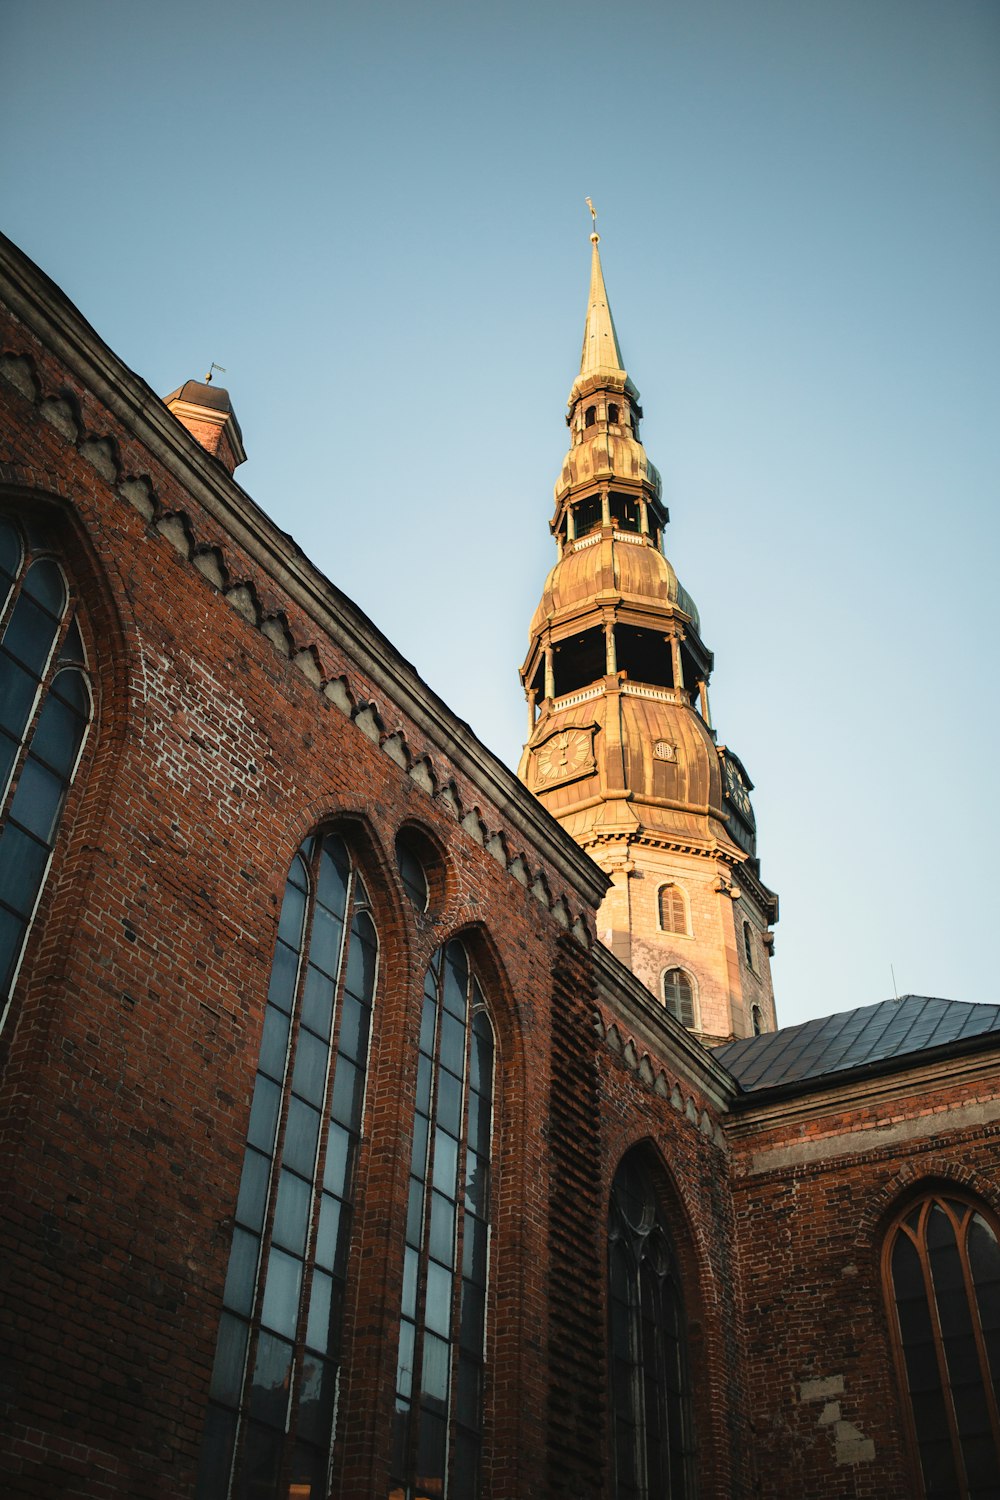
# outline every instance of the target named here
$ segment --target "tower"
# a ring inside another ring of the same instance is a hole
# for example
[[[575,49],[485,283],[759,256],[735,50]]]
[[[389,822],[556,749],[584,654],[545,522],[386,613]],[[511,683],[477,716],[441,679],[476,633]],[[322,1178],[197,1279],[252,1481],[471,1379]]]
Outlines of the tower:
[[[708,685],[714,658],[702,641],[698,612],[662,549],[668,517],[659,474],[639,441],[640,394],[626,372],[607,296],[595,230],[581,363],[567,402],[570,446],[555,488],[555,511],[550,525],[559,553],[530,626],[530,646],[520,674],[529,706],[528,738],[518,771],[522,780],[613,881],[599,913],[600,937],[676,1015],[708,1044],[776,1027],[770,964],[778,899],[760,880],[750,780],[737,755],[718,741],[710,719]]]

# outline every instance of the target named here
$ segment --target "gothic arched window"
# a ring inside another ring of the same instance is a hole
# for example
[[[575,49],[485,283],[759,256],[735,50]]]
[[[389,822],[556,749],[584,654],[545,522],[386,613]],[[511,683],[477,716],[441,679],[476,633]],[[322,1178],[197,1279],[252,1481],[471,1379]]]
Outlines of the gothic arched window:
[[[620,1165],[612,1186],[609,1219],[609,1286],[613,1447],[613,1493],[616,1500],[684,1500],[693,1493],[690,1390],[683,1304],[672,1244],[650,1175],[633,1152]]]
[[[663,996],[667,1010],[686,1026],[691,1027],[695,1026],[694,1001],[694,988],[690,976],[681,968],[673,968],[666,971],[663,976]]]
[[[658,894],[659,914],[659,923],[662,931],[678,934],[687,934],[688,930],[687,904],[683,890],[674,883],[661,886]]]
[[[462,944],[454,940],[436,954],[425,977],[410,1176],[391,1469],[391,1500],[475,1500],[479,1490],[487,1283],[494,1054],[494,1037],[483,994]]]
[[[763,1014],[762,1009],[757,1003],[752,1006],[751,1014],[753,1033],[755,1036],[763,1034]]]
[[[71,594],[60,566],[47,552],[43,539],[32,536],[27,543],[11,520],[0,518],[0,1022],[4,1017],[29,927],[42,889],[66,796],[78,762],[93,711],[84,650]]]
[[[1000,1413],[997,1406],[1000,1377],[1000,1248],[995,1227],[982,1209],[946,1187],[903,1209],[889,1229],[884,1248],[883,1275],[897,1366],[910,1417],[911,1433],[927,1497],[981,1500],[1000,1494]]]
[[[269,986],[219,1331],[197,1493],[199,1500],[287,1500],[288,1495],[325,1496],[332,1439],[351,1229],[355,1161],[361,1130],[379,944],[363,882],[341,837],[312,835],[296,855],[286,883]]]

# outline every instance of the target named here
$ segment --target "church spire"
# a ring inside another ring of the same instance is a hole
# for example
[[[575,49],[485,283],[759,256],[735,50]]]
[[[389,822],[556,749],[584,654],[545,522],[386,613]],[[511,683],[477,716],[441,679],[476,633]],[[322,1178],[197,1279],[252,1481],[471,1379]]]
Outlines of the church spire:
[[[528,704],[528,736],[518,773],[540,800],[609,875],[612,884],[599,913],[599,936],[682,1022],[709,1044],[775,1027],[769,958],[776,899],[760,880],[749,778],[736,756],[717,741],[708,710],[708,684],[714,659],[702,639],[698,612],[662,548],[668,516],[659,475],[639,437],[639,394],[626,371],[610,309],[595,229],[583,349],[568,403],[569,448],[555,486],[555,511],[550,524],[558,555],[531,623],[529,649],[520,673]]]
[[[581,379],[604,372],[624,374],[624,365],[605,286],[599,250],[600,236],[595,232],[591,233],[592,254],[590,287],[579,374]]]

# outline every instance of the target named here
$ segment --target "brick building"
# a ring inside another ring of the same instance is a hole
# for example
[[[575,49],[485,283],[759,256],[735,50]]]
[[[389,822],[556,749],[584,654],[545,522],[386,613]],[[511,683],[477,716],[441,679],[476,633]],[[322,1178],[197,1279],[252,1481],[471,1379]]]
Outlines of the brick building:
[[[379,632],[237,485],[243,439],[224,391],[191,381],[163,401],[117,359],[60,291],[7,241],[0,242],[0,751],[5,755],[0,829],[2,1381],[4,1494],[94,1500],[547,1497],[913,1496],[1000,1494],[1000,1430],[990,1371],[998,1369],[997,1134],[1000,1010],[914,998],[776,1032],[768,978],[739,970],[739,925],[716,925],[730,981],[677,913],[744,909],[761,944],[776,910],[757,869],[750,814],[730,816],[746,778],[707,724],[708,653],[688,601],[653,556],[666,518],[636,435],[614,434],[636,470],[611,484],[586,461],[589,405],[606,433],[634,396],[617,350],[582,373],[578,459],[556,511],[560,564],[576,555],[577,504],[599,500],[593,553],[634,550],[659,591],[557,602],[537,619],[526,669],[539,797],[494,759]],[[652,809],[692,812],[654,769],[697,759],[709,790],[684,845],[665,822],[655,840],[618,825],[596,839],[559,825],[578,772],[592,775],[623,699],[669,705],[670,733],[652,723],[648,781],[611,788]],[[730,1008],[700,1027],[654,970],[676,961],[678,938]],[[562,642],[584,675],[599,630],[600,715],[584,721],[556,690]],[[674,700],[631,694],[659,608]],[[629,862],[668,889],[692,876],[700,891],[635,905],[649,931],[632,929]]]

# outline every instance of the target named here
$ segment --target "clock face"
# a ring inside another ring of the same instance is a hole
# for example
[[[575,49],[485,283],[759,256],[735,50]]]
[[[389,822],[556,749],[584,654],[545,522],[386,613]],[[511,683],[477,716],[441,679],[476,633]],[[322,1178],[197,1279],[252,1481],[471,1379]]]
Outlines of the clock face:
[[[537,750],[535,760],[536,780],[539,785],[547,785],[571,778],[589,769],[592,760],[590,732],[579,729],[566,729],[553,735]]]
[[[749,796],[743,778],[738,769],[728,757],[723,760],[724,774],[727,794],[734,808],[751,828],[755,826],[754,818]]]

